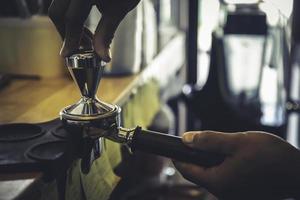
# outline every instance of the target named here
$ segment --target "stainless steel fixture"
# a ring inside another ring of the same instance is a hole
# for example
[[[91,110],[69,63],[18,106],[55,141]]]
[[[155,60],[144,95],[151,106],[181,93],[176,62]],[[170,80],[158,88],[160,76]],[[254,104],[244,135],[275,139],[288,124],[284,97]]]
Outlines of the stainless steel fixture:
[[[102,76],[104,64],[94,52],[86,51],[88,52],[81,52],[66,59],[66,63],[73,78],[79,88],[82,95],[80,101],[63,109],[60,113],[60,117],[67,131],[80,133],[83,139],[86,138],[93,139],[97,148],[101,150],[101,139],[106,138],[119,143],[127,145],[134,151],[135,149],[168,157],[182,161],[194,163],[206,166],[211,166],[219,164],[224,160],[224,156],[216,154],[201,151],[190,148],[184,145],[180,137],[171,136],[164,134],[146,130],[144,130],[140,127],[130,128],[129,129],[121,127],[119,113],[120,115],[121,109],[119,106],[106,103],[99,100],[95,95]]]

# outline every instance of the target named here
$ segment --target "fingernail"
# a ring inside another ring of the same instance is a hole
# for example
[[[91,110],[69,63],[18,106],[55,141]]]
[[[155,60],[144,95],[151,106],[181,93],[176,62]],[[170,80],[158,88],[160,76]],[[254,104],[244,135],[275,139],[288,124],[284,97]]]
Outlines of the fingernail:
[[[183,136],[183,142],[188,144],[193,143],[194,135],[194,133],[185,133]]]

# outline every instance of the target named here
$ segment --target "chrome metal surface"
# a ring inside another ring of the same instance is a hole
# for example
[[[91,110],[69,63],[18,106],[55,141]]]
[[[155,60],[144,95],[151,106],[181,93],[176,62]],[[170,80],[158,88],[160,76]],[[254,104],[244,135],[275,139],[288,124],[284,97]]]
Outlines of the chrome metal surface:
[[[116,105],[112,105],[98,100],[95,95],[102,76],[104,66],[99,62],[101,62],[98,56],[93,52],[85,52],[76,54],[66,59],[66,63],[73,78],[80,90],[82,97],[78,102],[65,108],[60,112],[60,116],[65,128],[71,132],[82,134],[82,137],[88,137],[94,139],[98,139],[104,137],[119,143],[127,144],[131,142],[135,129],[125,129],[120,126],[120,116],[121,108]]]
[[[66,64],[72,77],[74,81],[77,85],[80,91],[82,96],[80,100],[75,104],[68,106],[60,112],[60,117],[69,120],[74,120],[81,121],[101,118],[107,115],[113,114],[117,109],[116,107],[106,103],[102,102],[95,96],[98,89],[99,84],[102,77],[104,65],[105,63],[101,61],[99,57],[95,52],[91,51],[83,51],[66,58]]]
[[[71,117],[66,115],[61,114],[61,119],[64,125],[67,129],[72,131],[76,131],[80,130],[83,137],[98,138],[103,137],[122,144],[130,144],[134,136],[135,128],[124,128],[120,126],[120,115],[121,109],[117,106],[115,106],[115,111],[107,113],[103,115],[93,116],[80,117],[72,116]]]
[[[82,97],[78,102],[63,109],[60,113],[60,117],[64,124],[64,126],[72,132],[80,132],[84,137],[97,138],[115,134],[118,133],[118,129],[120,125],[119,115],[121,111],[120,107],[103,102],[97,99],[95,95],[102,76],[104,66],[96,53],[92,51],[85,51],[66,58],[66,63],[75,83],[76,83],[80,90]]]
[[[67,119],[78,120],[78,121],[89,120],[97,119],[106,117],[107,115],[109,116],[113,114],[118,111],[119,107],[111,105],[104,102],[100,101],[97,99],[82,97],[77,103],[69,106],[65,108],[60,112],[60,116]]]
[[[105,64],[103,61],[101,64],[101,60],[99,56],[93,51],[83,51],[72,55],[72,56],[66,58],[66,63],[67,67],[76,68],[93,68],[100,65],[104,66]]]
[[[120,120],[119,115],[121,111],[121,109],[117,106],[115,106],[113,110],[109,112],[104,113],[97,115],[71,115],[65,112],[67,109],[62,110],[60,114],[60,117],[65,127],[72,132],[75,131],[75,132],[80,131],[84,137],[89,137],[93,138],[106,137],[111,134],[115,134],[117,132],[120,125]]]
[[[118,130],[117,134],[114,135],[116,139],[117,140],[112,139],[115,141],[121,143],[130,144],[132,140],[134,133],[136,129],[134,128],[127,128],[119,127]]]
[[[70,57],[66,58],[66,64],[71,75],[73,79],[79,88],[82,95],[83,96],[89,98],[94,98],[98,88],[102,76],[105,63],[101,61],[97,54],[93,52],[88,51],[88,52],[81,53],[73,55]]]

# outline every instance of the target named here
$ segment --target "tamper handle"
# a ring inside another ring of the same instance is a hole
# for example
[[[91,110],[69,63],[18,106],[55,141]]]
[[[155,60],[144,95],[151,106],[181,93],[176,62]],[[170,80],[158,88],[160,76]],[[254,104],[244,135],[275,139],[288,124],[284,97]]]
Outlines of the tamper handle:
[[[133,135],[132,141],[130,145],[133,151],[138,150],[149,153],[151,153],[171,158],[180,161],[184,162],[191,163],[205,167],[210,167],[215,166],[221,164],[224,160],[226,156],[217,153],[207,152],[191,148],[185,145],[182,141],[181,137],[173,136],[152,131],[147,130],[143,130],[139,127],[137,127]]]

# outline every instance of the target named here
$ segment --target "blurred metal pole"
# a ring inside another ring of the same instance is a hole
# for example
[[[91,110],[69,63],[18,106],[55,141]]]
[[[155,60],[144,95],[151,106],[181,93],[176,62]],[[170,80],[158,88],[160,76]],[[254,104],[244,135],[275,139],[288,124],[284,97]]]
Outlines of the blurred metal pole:
[[[297,55],[299,50],[297,49],[299,45],[300,37],[300,19],[299,21],[300,13],[300,1],[296,0],[294,0],[293,7],[292,19],[291,36],[291,42],[290,40],[291,46],[290,53],[288,61],[285,68],[285,82],[287,93],[288,101],[291,100],[291,95],[292,85],[294,84],[292,78],[293,69],[295,65],[295,62],[297,62]]]
[[[297,44],[299,44],[300,40],[300,1],[298,0],[294,0],[293,7],[293,12],[292,29],[292,45]]]
[[[187,62],[188,66],[187,73],[187,83],[192,85],[196,84],[197,80],[197,66],[198,46],[198,15],[199,7],[198,9],[199,4],[199,0],[189,0],[188,22],[187,51]]]
[[[289,63],[287,71],[287,95],[288,99],[287,106],[290,105],[296,106],[299,99],[300,93],[299,88],[300,90],[300,76],[299,72],[300,62],[299,58],[300,56],[299,46],[300,42],[300,1],[294,0],[293,4],[292,25],[291,30],[292,28],[291,43],[291,49]],[[287,107],[288,113],[289,111],[288,117],[287,136],[288,136],[287,140],[295,146],[299,148],[300,141],[299,132],[300,128],[299,126],[300,122],[299,113],[291,113]]]
[[[198,53],[198,18],[199,4],[199,0],[189,0],[188,11],[188,21],[187,42],[187,84],[191,87],[189,88],[194,88],[194,86],[197,82],[197,75],[198,59],[197,61]],[[186,125],[187,130],[193,130],[194,124],[194,122],[193,109],[191,105],[187,105],[187,118]]]
[[[291,47],[292,45],[291,54],[291,70],[292,68],[293,67],[300,67],[299,64],[300,50],[299,52],[300,45],[299,47],[300,41],[300,1],[298,0],[294,0],[293,3],[293,10],[292,29],[292,42]],[[295,119],[295,130],[296,139],[298,143],[295,144],[295,146],[299,147],[300,141],[299,133],[300,127],[300,120],[299,115],[294,117]],[[297,91],[295,95],[296,96],[299,98],[299,92],[300,84],[299,80],[294,80],[295,87]],[[299,73],[298,76],[299,78]]]

